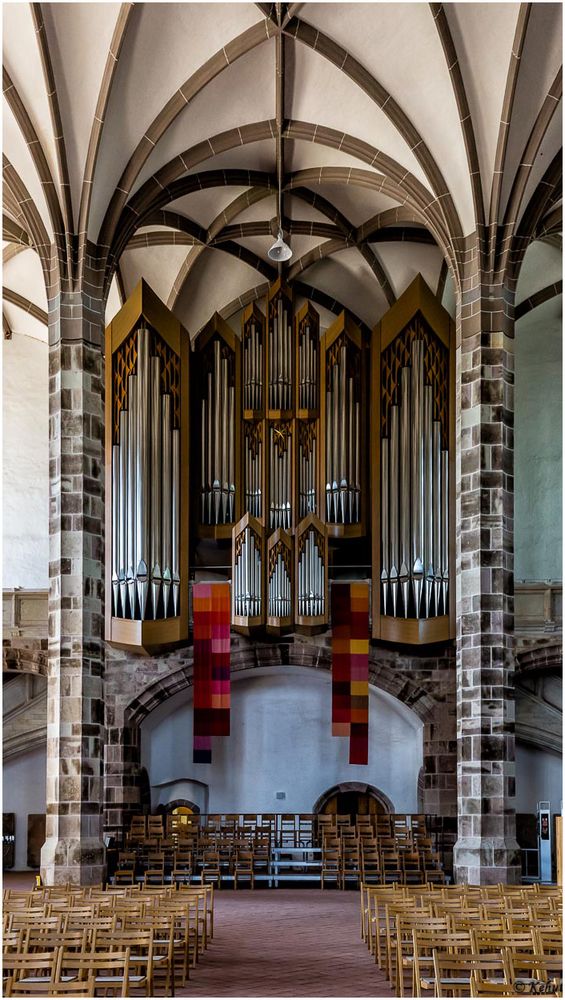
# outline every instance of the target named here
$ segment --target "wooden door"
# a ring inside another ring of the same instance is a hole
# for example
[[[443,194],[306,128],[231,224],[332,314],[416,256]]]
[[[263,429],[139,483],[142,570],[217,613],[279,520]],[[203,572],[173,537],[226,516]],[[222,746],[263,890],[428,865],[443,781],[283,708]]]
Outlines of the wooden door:
[[[3,869],[10,869],[14,867],[15,861],[15,813],[3,813],[3,829],[2,833],[3,847]]]
[[[35,869],[39,869],[41,848],[45,842],[45,814],[28,814],[28,820],[27,843],[27,864],[29,868]]]

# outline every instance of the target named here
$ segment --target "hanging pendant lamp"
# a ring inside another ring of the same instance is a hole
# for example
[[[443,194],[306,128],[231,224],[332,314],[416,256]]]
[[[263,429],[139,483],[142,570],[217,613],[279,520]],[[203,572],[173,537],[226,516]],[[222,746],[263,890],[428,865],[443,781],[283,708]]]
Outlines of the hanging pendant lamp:
[[[279,176],[278,193],[278,229],[277,238],[275,242],[268,251],[268,257],[272,260],[278,262],[283,262],[289,260],[292,256],[292,251],[288,244],[284,241],[282,229],[282,203],[281,180]]]

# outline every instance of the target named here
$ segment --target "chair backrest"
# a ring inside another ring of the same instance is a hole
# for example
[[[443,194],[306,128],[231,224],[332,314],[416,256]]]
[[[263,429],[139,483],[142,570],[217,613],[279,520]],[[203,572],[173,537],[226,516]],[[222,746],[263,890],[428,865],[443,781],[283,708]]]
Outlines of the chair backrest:
[[[487,980],[498,979],[503,980],[506,973],[502,951],[495,952],[478,956],[470,953],[451,954],[443,950],[433,949],[435,984],[435,993],[437,997],[451,996],[460,997],[462,990],[462,984],[470,984],[470,978],[473,971],[480,977]]]

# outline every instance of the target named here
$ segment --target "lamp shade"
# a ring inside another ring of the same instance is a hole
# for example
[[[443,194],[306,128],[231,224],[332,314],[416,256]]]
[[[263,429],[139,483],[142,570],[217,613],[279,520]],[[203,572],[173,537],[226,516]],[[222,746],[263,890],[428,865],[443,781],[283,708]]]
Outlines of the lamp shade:
[[[292,254],[292,251],[289,246],[285,243],[281,229],[279,229],[276,241],[275,242],[268,251],[269,258],[275,261],[285,261],[291,258]]]

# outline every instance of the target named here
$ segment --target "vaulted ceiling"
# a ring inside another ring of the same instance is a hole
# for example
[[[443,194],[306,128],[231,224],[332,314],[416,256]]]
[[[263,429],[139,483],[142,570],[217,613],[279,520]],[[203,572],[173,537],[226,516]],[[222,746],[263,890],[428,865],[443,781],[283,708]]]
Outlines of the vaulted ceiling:
[[[46,4],[4,3],[4,169],[4,331],[45,339],[46,295],[42,268],[34,244],[70,233],[110,248],[108,320],[143,275],[194,336],[216,309],[235,324],[240,308],[278,273],[267,256],[277,218],[277,179],[282,180],[284,229],[294,254],[284,273],[318,303],[324,327],[343,305],[371,328],[418,272],[453,307],[453,291],[444,258],[444,242],[478,227],[520,218],[561,149],[561,3],[351,3],[257,4],[247,3],[72,3]],[[532,248],[525,288],[517,295],[525,313],[560,292],[561,204],[556,200],[542,227],[539,264]]]

